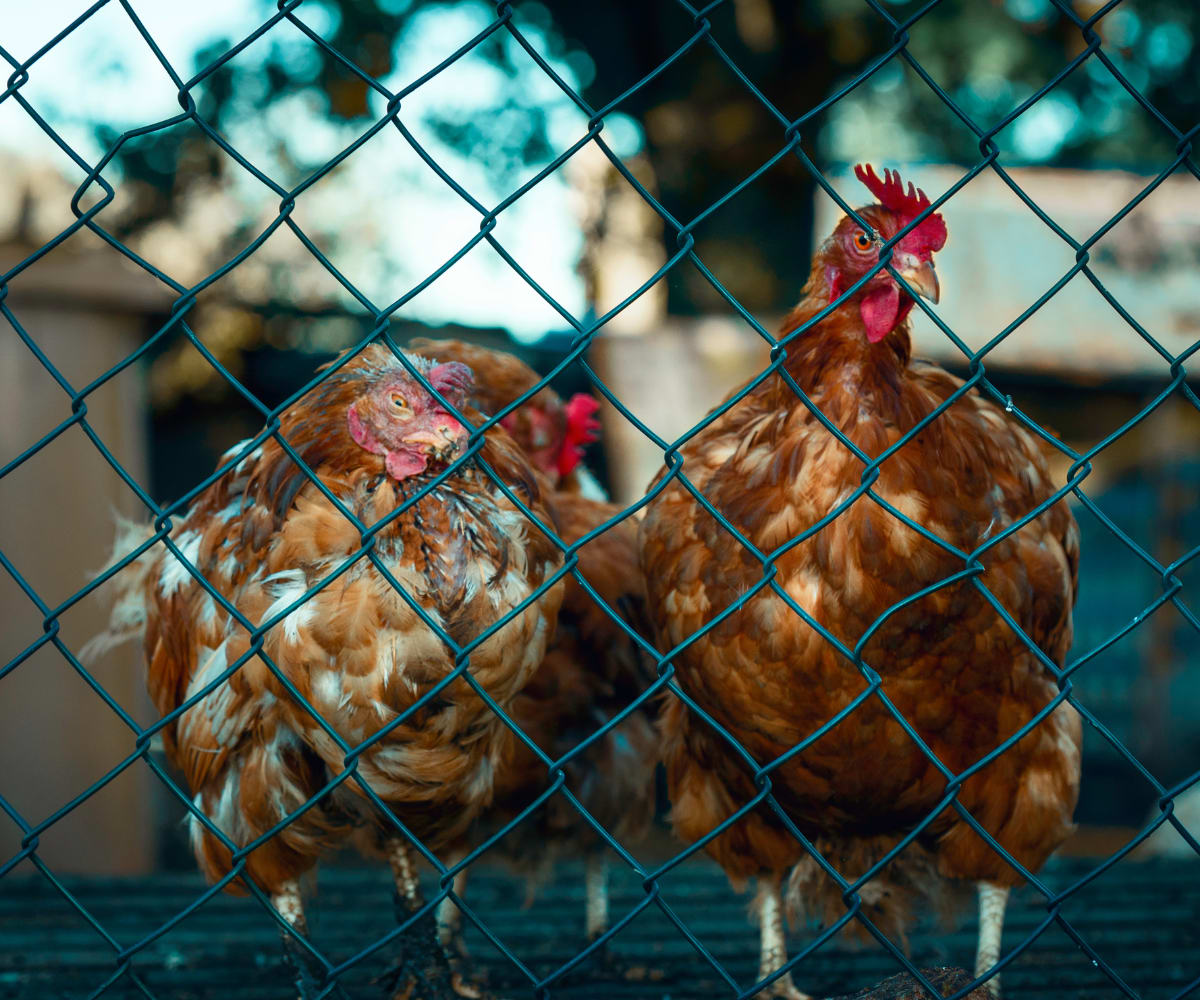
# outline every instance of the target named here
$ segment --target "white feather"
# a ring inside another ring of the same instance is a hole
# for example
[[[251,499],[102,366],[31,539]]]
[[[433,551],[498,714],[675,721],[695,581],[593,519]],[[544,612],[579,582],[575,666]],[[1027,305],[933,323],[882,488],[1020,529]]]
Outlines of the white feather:
[[[239,706],[234,690],[227,679],[214,689],[199,703],[183,715],[181,728],[185,733],[190,727],[192,713],[202,712],[215,743],[220,747],[229,748],[235,745],[241,735],[243,722],[237,710]],[[187,698],[192,697],[216,680],[227,668],[227,642],[223,642],[215,650],[203,646],[198,652],[198,668],[190,680],[187,691]]]
[[[220,458],[219,465],[223,466],[234,459],[250,442],[250,437],[240,441],[227,450]],[[233,469],[235,475],[242,473],[246,467],[259,459],[262,453],[262,446],[260,445],[247,454]]]
[[[189,812],[188,817],[189,841],[193,854],[199,856],[204,830],[203,825],[195,814]],[[193,805],[199,812],[204,813],[204,808],[202,794],[198,792],[193,799]]]
[[[311,678],[314,701],[326,708],[336,708],[343,707],[343,699],[348,700],[349,694],[343,692],[340,675],[336,671],[323,670]]]
[[[163,559],[163,565],[160,573],[158,589],[166,597],[170,597],[179,589],[194,579],[186,564],[168,550]],[[184,532],[174,541],[181,555],[194,569],[198,570],[197,561],[202,537],[199,532],[189,530]]]
[[[581,464],[574,470],[580,489],[580,494],[585,498],[602,502],[608,502],[610,498],[605,490],[587,467]]]
[[[156,571],[163,550],[154,545],[114,577],[118,594],[111,609],[107,628],[84,644],[80,651],[80,658],[86,664],[94,663],[104,653],[126,641],[143,637],[147,617],[145,587]],[[151,537],[152,529],[148,526],[126,518],[116,513],[117,530],[112,552],[106,566],[111,567]]]
[[[211,624],[215,618],[217,610],[217,605],[211,596],[206,593],[202,602],[199,613],[198,621],[201,626],[207,626]]]
[[[264,614],[259,624],[270,620],[300,598],[308,588],[304,571],[300,569],[289,569],[271,575],[264,580],[268,593],[276,599]],[[313,604],[315,599],[304,602],[293,610],[282,622],[285,640],[296,643],[300,641],[300,630],[310,624],[314,611]]]

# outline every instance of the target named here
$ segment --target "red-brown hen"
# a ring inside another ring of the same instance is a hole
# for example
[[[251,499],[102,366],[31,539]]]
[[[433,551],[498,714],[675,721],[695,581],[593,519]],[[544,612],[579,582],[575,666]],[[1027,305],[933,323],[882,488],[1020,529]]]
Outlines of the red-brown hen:
[[[543,752],[555,760],[570,752],[631,703],[654,682],[653,668],[639,647],[572,575],[566,578],[556,634],[537,673],[513,702],[513,718]],[[598,486],[580,459],[581,448],[596,434],[595,399],[582,393],[565,402],[548,386],[510,414],[503,423],[545,479],[547,505],[560,537],[571,545],[619,514],[622,509],[594,496]],[[658,738],[650,709],[638,709],[566,765],[566,784],[598,822],[624,846],[636,842],[653,820]],[[533,880],[563,856],[585,858],[585,922],[588,938],[599,936],[609,925],[604,841],[566,798],[558,793],[499,842],[496,850]],[[638,565],[636,526],[625,518],[578,549],[578,572],[633,630],[648,633],[644,585]],[[538,383],[541,377],[514,355],[459,341],[421,339],[408,345],[430,359],[468,363],[476,374],[474,401],[483,412],[498,413]],[[514,819],[547,788],[547,766],[520,741],[513,741],[510,754],[497,774],[495,803],[482,814],[470,840],[484,839]],[[440,913],[444,938],[449,944],[456,934],[459,912],[449,900]]]
[[[824,426],[781,377],[771,377],[691,439],[683,449],[683,474],[762,553],[774,552],[775,582],[785,595],[850,649],[873,629],[861,658],[882,677],[882,691],[948,769],[960,774],[1033,719],[1059,693],[1054,677],[969,580],[959,579],[899,609],[896,604],[963,571],[965,562],[864,495],[810,537],[783,549],[850,497],[862,484],[864,464]],[[765,567],[675,480],[648,507],[640,534],[641,556],[661,649],[682,643],[732,605],[734,612],[675,656],[679,684],[764,766],[812,735],[868,688],[862,673],[768,587],[751,594]],[[773,796],[846,879],[854,881],[938,806],[948,781],[874,695],[817,740],[770,772]],[[881,464],[873,494],[965,554],[977,550],[1054,494],[1044,443],[976,391],[970,391]],[[786,370],[833,425],[869,457],[878,457],[963,385],[934,364],[912,359],[907,317],[914,300],[883,269],[787,347]],[[1062,702],[1020,741],[964,782],[957,799],[1017,861],[1035,872],[1069,833],[1079,784],[1081,726],[1076,710]],[[1061,501],[981,553],[982,582],[1050,661],[1060,666],[1071,643],[1079,532],[1065,502]],[[1021,877],[953,809],[946,808],[903,855],[861,890],[865,915],[895,932],[898,904],[930,886],[928,874],[978,883],[982,916],[976,974],[990,972],[999,957],[1004,898]],[[783,878],[792,869],[788,901],[796,915],[844,915],[839,891],[764,803],[706,846],[737,886],[757,877],[755,908],[761,931],[760,980],[786,960],[781,903]],[[661,722],[674,828],[688,842],[705,836],[757,793],[749,770],[710,727],[674,698]],[[858,174],[880,201],[859,210],[877,236],[844,217],[815,255],[803,300],[783,322],[783,333],[797,328],[836,300],[878,263],[879,247],[931,204],[921,192],[859,167]],[[947,239],[944,221],[933,213],[897,242],[891,263],[914,292],[938,300],[932,256]],[[802,997],[787,973],[762,995]]]
[[[282,417],[280,433],[332,494],[367,527],[396,514],[373,538],[379,567],[363,557],[302,603],[307,591],[343,567],[363,547],[363,536],[271,437],[199,496],[171,537],[185,558],[255,627],[285,613],[263,636],[262,651],[351,749],[378,734],[455,669],[453,652],[394,587],[392,580],[455,642],[464,646],[512,611],[513,619],[470,653],[469,670],[482,687],[506,709],[542,663],[563,593],[559,582],[534,596],[561,564],[561,554],[472,460],[457,465],[440,485],[397,516],[396,510],[463,453],[469,431],[415,380],[389,349],[374,344],[333,372]],[[251,844],[315,795],[345,768],[345,752],[256,654],[220,680],[251,648],[250,637],[164,546],[154,546],[117,578],[122,588],[103,645],[138,636],[144,641],[149,690],[160,713],[169,714],[216,680],[221,683],[162,730],[168,758],[182,771],[199,810],[238,847]],[[357,757],[358,775],[431,851],[455,845],[493,797],[495,776],[511,753],[511,731],[464,680],[457,679]],[[409,846],[351,776],[247,856],[243,876],[266,892],[284,918],[302,932],[304,919],[298,880],[330,848],[364,828],[393,864],[401,911],[411,912],[420,899]],[[535,471],[508,435],[500,428],[487,434],[481,457],[544,523],[550,519]],[[472,372],[461,363],[435,364],[412,354],[410,360],[449,403],[462,410],[473,390]],[[201,869],[214,882],[232,871],[231,851],[193,816],[190,839]],[[401,969],[424,980],[424,996],[449,987],[454,977],[434,948],[430,956],[407,956]],[[301,948],[292,947],[301,996],[319,986]],[[116,546],[120,556],[151,535],[148,528],[129,526]]]

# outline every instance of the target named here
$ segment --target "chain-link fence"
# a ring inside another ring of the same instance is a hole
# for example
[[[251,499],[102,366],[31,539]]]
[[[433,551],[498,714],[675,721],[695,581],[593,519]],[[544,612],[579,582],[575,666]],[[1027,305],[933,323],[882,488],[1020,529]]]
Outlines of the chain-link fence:
[[[1200,623],[1184,601],[1180,573],[1200,547],[1165,564],[1124,532],[1084,490],[1094,458],[1173,397],[1200,409],[1184,365],[1199,344],[1176,355],[1119,302],[1090,268],[1092,248],[1175,172],[1200,177],[1191,146],[1200,124],[1182,133],[1148,101],[1107,53],[1097,26],[1121,3],[1092,4],[1086,17],[1065,0],[1052,3],[1078,31],[1079,51],[1060,71],[997,122],[975,122],[911,55],[907,44],[937,0],[900,21],[878,0],[865,1],[891,34],[891,45],[821,103],[794,120],[778,110],[728,54],[707,16],[722,0],[699,9],[679,0],[692,25],[671,57],[599,108],[587,103],[531,42],[511,4],[500,3],[489,26],[402,89],[394,92],[337,50],[305,21],[302,0],[282,2],[275,14],[189,79],[183,79],[127,0],[99,0],[24,62],[0,48],[11,69],[0,103],[13,102],[87,175],[70,204],[76,220],[0,277],[0,310],[10,330],[54,379],[62,393],[63,421],[0,468],[0,481],[77,427],[143,505],[151,529],[110,567],[57,605],[46,600],[3,552],[0,562],[42,617],[43,631],[0,671],[0,683],[47,646],[55,650],[128,730],[128,755],[102,777],[46,817],[27,816],[0,797],[7,818],[21,830],[21,849],[0,867],[0,877],[31,863],[111,948],[115,966],[91,996],[124,989],[155,996],[139,975],[139,955],[238,880],[273,917],[310,969],[313,996],[337,995],[344,976],[433,916],[446,900],[521,972],[532,995],[549,996],[578,965],[598,954],[647,909],[659,910],[729,996],[751,996],[765,986],[736,979],[676,909],[663,878],[753,812],[766,809],[840,888],[845,913],[767,976],[770,986],[823,947],[847,923],[860,923],[932,997],[943,993],[868,916],[869,884],[949,810],[1019,871],[1040,898],[1045,914],[1030,934],[1004,952],[1000,967],[1015,961],[1053,924],[1067,934],[1124,997],[1142,995],[1062,912],[1068,902],[1167,823],[1199,854],[1200,845],[1173,814],[1175,797],[1196,783],[1200,772],[1168,788],[1077,697],[1073,679],[1089,662],[1158,613],[1177,613],[1194,630]],[[574,331],[571,347],[546,377],[473,427],[465,452],[376,523],[367,521],[320,478],[285,432],[288,414],[305,405],[373,343],[394,351],[409,376],[456,414],[455,400],[392,339],[396,314],[472,250],[485,243]],[[870,234],[873,229],[828,181],[805,149],[806,128],[819,115],[894,61],[903,61],[978,140],[979,159],[884,243],[878,265],[797,327],[773,335],[738,301],[696,252],[696,227],[784,158],[796,158],[828,197]],[[974,351],[917,296],[919,308],[959,352],[967,376],[951,394],[877,455],[865,453],[809,398],[786,365],[789,351],[883,269],[903,284],[891,253],[905,236],[949,203],[976,175],[991,172],[1074,254],[1074,264],[981,348]],[[867,641],[893,616],[929,594],[960,584],[975,590],[1057,683],[1057,694],[981,759],[957,772],[943,764],[887,695],[886,676],[863,658]],[[1022,865],[958,799],[966,782],[1019,743],[1063,703],[1071,705],[1156,794],[1160,814],[1120,850],[1056,890]],[[42,838],[55,824],[131,768],[149,768],[199,827],[230,854],[226,873],[150,933],[133,938],[95,916],[38,854]],[[247,874],[253,853],[351,784],[436,873],[436,889],[382,938],[364,941],[354,955],[326,956]],[[252,839],[237,841],[152,752],[153,742],[252,663],[262,666],[336,749],[341,766],[324,774],[317,791]],[[446,646],[450,668],[403,711],[357,743],[321,714],[267,650],[270,635],[307,603],[368,563]],[[612,319],[686,261],[770,348],[770,363],[753,381],[676,440],[664,440],[606,385],[587,352]],[[719,826],[660,865],[648,867],[593,816],[566,778],[568,766],[631,717],[674,700],[733,751],[755,789]],[[151,725],[142,726],[93,674],[63,637],[59,619],[148,554],[164,549],[246,637],[245,650]],[[384,129],[394,129],[444,184],[478,214],[478,232],[391,303],[374,302],[348,279],[298,224],[294,210],[311,188]],[[405,725],[412,726],[457,684],[467,684],[538,760],[546,777],[541,795],[455,861],[430,849],[407,824],[403,802],[389,803],[362,773],[362,762]],[[651,682],[581,743],[555,760],[534,743],[471,671],[482,647],[566,579],[574,580],[653,666]],[[1084,66],[1101,67],[1169,134],[1176,156],[1131,201],[1085,240],[1076,240],[1024,191],[1002,164],[995,137]],[[404,102],[423,85],[498,33],[507,33],[587,118],[587,131],[497,204],[481,204],[406,128]],[[646,497],[567,543],[485,459],[486,433],[518,410],[569,366],[577,366],[607,403],[661,451],[665,473]],[[189,321],[202,293],[241,265],[284,226],[357,303],[367,328],[359,343],[275,408],[262,404],[216,357]],[[569,961],[547,973],[535,973],[457,887],[456,878],[552,800],[566,803],[636,878],[642,897]],[[708,47],[778,124],[778,152],[694,219],[676,219],[605,141],[605,119],[698,45]],[[198,283],[185,287],[106,230],[104,215],[117,194],[104,172],[127,143],[188,122],[279,200],[277,215],[246,247]],[[1161,362],[1162,387],[1139,412],[1084,452],[1076,451],[1032,420],[988,377],[988,355],[1080,274]],[[358,550],[255,622],[201,572],[180,536],[191,505],[266,447],[276,447],[357,533]],[[589,145],[598,150],[664,224],[672,248],[666,262],[604,315],[583,319],[557,301],[506,249],[498,228],[506,210]],[[860,485],[805,530],[767,551],[757,548],[694,482],[684,454],[690,442],[761,385],[781,381],[861,465]],[[205,119],[192,95],[196,88],[258,39],[286,23],[386,102],[386,112],[342,151],[289,190],[259,169]],[[760,759],[740,746],[707,700],[680,682],[674,661],[736,614],[759,592],[771,592],[839,653],[845,669],[862,677],[861,690],[818,729],[775,759]],[[469,464],[491,476],[499,493],[557,553],[547,577],[480,633],[458,642],[406,589],[380,548],[389,528]],[[875,490],[885,464],[957,403],[974,393],[992,401],[1016,424],[1069,459],[1066,482],[972,551],[959,551]],[[776,772],[840,726],[851,726],[866,704],[882,706],[945,779],[939,802],[863,873],[848,878],[775,798]],[[1076,649],[1064,664],[1043,653],[983,581],[985,556],[1068,497],[1161,578],[1161,594],[1094,648]],[[168,340],[184,337],[261,417],[264,428],[185,495],[161,505],[119,461],[89,420],[89,398]],[[640,630],[579,571],[580,551],[621,523],[630,521],[672,484],[680,484],[761,571],[756,584],[671,649]],[[171,291],[170,317],[136,350],[82,386],[67,379],[6,299],[28,269],[86,229]],[[118,5],[173,83],[181,112],[123,133],[95,164],[78,154],[21,93],[46,55],[102,8]],[[856,506],[870,504],[961,564],[959,570],[893,605],[849,644],[779,584],[777,561]],[[1187,996],[1200,982],[1190,976],[1172,996]],[[953,997],[967,997],[974,984],[956,986]],[[55,497],[45,497],[44,510],[53,519]]]

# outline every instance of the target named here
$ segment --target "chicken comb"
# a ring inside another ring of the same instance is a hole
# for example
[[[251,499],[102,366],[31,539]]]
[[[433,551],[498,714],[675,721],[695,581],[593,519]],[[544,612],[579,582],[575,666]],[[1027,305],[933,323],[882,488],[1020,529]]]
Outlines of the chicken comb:
[[[896,212],[906,223],[931,205],[931,201],[925,193],[910,181],[906,190],[898,171],[885,169],[883,179],[879,178],[871,165],[857,164],[854,170],[855,176],[865,185],[884,207]],[[905,247],[917,253],[936,252],[943,247],[947,238],[947,228],[939,212],[929,216],[904,238]]]
[[[601,426],[596,415],[600,408],[599,402],[588,393],[577,393],[570,398],[565,407],[567,425],[562,447],[558,459],[558,472],[565,477],[582,459],[584,446],[598,440]]]
[[[456,396],[463,401],[469,398],[475,387],[475,378],[472,369],[462,362],[451,361],[449,362],[436,363],[425,373],[430,384],[442,394],[453,401]]]

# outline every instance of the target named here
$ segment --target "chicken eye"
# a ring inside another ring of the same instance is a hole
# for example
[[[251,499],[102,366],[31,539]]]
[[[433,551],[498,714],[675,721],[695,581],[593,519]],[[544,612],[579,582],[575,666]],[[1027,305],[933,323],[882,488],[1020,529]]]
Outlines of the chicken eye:
[[[854,238],[854,242],[857,249],[861,251],[866,251],[870,249],[872,245],[872,240],[865,232],[860,230],[856,234]]]
[[[406,399],[402,396],[398,394],[392,394],[391,399],[393,406],[400,409],[406,409],[408,406]]]

